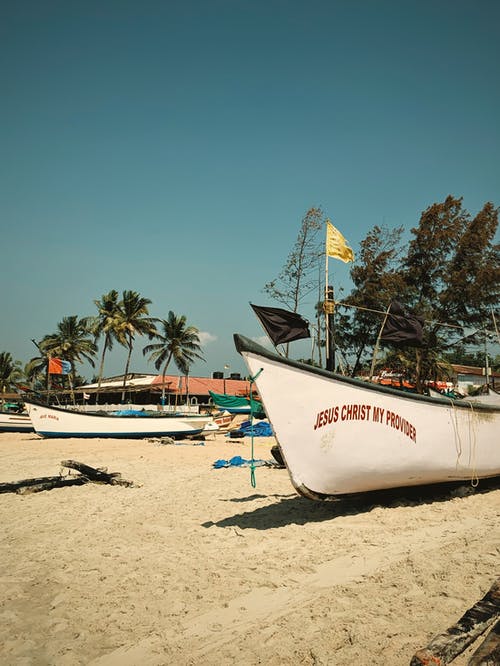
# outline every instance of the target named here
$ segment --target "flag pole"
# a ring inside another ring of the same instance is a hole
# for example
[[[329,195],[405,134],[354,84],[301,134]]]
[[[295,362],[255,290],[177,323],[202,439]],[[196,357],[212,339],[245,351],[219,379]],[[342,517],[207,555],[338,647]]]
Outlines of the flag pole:
[[[326,343],[326,369],[332,371],[335,369],[335,355],[334,332],[334,294],[333,287],[329,285],[328,260],[329,256],[328,251],[328,224],[329,220],[326,220],[325,239],[325,303]],[[331,300],[332,305],[329,304]]]

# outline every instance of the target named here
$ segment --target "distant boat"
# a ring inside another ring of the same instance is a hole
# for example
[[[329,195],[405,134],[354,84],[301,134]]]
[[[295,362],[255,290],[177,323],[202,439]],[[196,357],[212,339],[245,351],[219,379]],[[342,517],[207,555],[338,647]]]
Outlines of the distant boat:
[[[34,430],[30,417],[26,414],[11,412],[6,412],[0,411],[0,432],[33,432]]]
[[[495,405],[500,407],[500,394],[490,389],[487,394],[481,394],[473,396],[465,396],[462,400],[468,401],[472,401],[474,404],[479,402],[484,404]]]
[[[214,403],[221,411],[225,411],[231,414],[246,414],[263,415],[264,412],[262,404],[260,401],[242,396],[231,395],[227,394],[218,394],[209,390],[209,393]]]
[[[126,410],[120,413],[92,413],[77,411],[65,408],[44,405],[30,401],[25,402],[33,426],[38,435],[48,438],[139,438],[168,436],[175,438],[180,438],[195,435],[202,433],[206,425],[212,422],[212,415],[184,415]]]
[[[327,499],[332,496],[392,488],[494,477],[500,475],[500,406],[445,397],[424,396],[350,378],[287,359],[258,345],[246,337],[236,334],[234,338],[237,349],[244,359],[261,397],[294,487],[301,494],[312,499]]]
[[[218,429],[224,430],[228,428],[235,419],[235,415],[227,411],[223,411],[223,412],[212,414],[214,422],[217,425]]]
[[[455,397],[455,399],[461,400],[475,404],[479,402],[484,404],[500,406],[500,394],[495,391],[489,388],[487,393],[479,394],[471,396],[468,395]],[[449,398],[455,396],[450,396],[445,393],[440,392],[430,388],[429,393],[432,397]]]

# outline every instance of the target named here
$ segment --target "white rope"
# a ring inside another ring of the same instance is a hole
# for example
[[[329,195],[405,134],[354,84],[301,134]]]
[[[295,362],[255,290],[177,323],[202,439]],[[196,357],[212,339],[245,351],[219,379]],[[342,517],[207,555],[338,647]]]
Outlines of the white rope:
[[[472,401],[466,401],[470,408],[470,412],[467,412],[468,418],[468,430],[469,452],[468,464],[471,474],[470,482],[472,487],[478,487],[479,481],[476,465],[477,441],[475,423],[477,418]],[[452,414],[451,418],[454,431],[455,447],[457,455],[456,462],[456,469],[458,470],[463,451],[462,442],[458,422],[458,412],[455,401],[449,397]]]
[[[462,444],[459,431],[457,413],[455,402],[451,397],[446,396],[450,402],[451,410],[452,414],[451,418],[454,431],[455,438],[455,447],[457,455],[456,462],[456,468],[457,470],[460,464],[460,460],[462,453]]]
[[[475,489],[479,484],[479,479],[477,475],[476,462],[476,457],[477,441],[475,424],[478,418],[471,401],[467,401],[470,407],[469,418],[469,441],[470,445],[469,452],[469,465],[471,469],[471,484]]]

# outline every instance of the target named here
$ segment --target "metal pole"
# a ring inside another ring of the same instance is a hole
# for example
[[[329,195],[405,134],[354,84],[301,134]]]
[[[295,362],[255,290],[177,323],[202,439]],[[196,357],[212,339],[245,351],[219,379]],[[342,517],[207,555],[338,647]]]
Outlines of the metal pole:
[[[333,286],[328,285],[326,289],[325,314],[326,318],[327,345],[326,352],[327,356],[326,361],[326,369],[330,371],[335,371],[335,337],[334,333],[335,329],[334,318],[334,293]]]

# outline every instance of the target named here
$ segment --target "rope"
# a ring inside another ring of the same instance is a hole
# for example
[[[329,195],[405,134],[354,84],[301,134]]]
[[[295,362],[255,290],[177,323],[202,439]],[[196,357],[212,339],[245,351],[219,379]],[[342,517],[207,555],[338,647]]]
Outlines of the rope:
[[[252,408],[250,411],[250,421],[251,443],[251,452],[250,471],[250,475],[251,485],[254,489],[256,487],[255,468],[254,443],[253,413]],[[257,378],[263,370],[262,367],[254,376],[250,376],[250,395],[252,395],[252,385]]]
[[[469,440],[470,444],[469,459],[469,464],[471,468],[471,484],[475,489],[479,484],[479,479],[477,475],[476,464],[476,448],[477,442],[475,425],[475,421],[477,418],[471,401],[467,401],[470,407],[469,430]]]
[[[470,480],[471,486],[475,488],[479,485],[479,479],[477,475],[476,464],[476,444],[477,446],[476,430],[474,426],[476,417],[472,401],[467,401],[470,409],[468,421],[469,431],[469,456],[468,465],[471,471],[471,476]],[[452,398],[448,398],[452,409],[452,421],[455,437],[455,446],[457,454],[456,464],[456,468],[458,468],[460,463],[460,459],[462,455],[462,444],[459,431],[456,405]]]
[[[451,418],[453,426],[455,437],[455,446],[457,454],[456,465],[456,469],[459,466],[462,453],[462,445],[460,436],[459,432],[458,423],[457,412],[454,400],[450,397],[446,396],[450,403],[452,410],[452,416]]]

